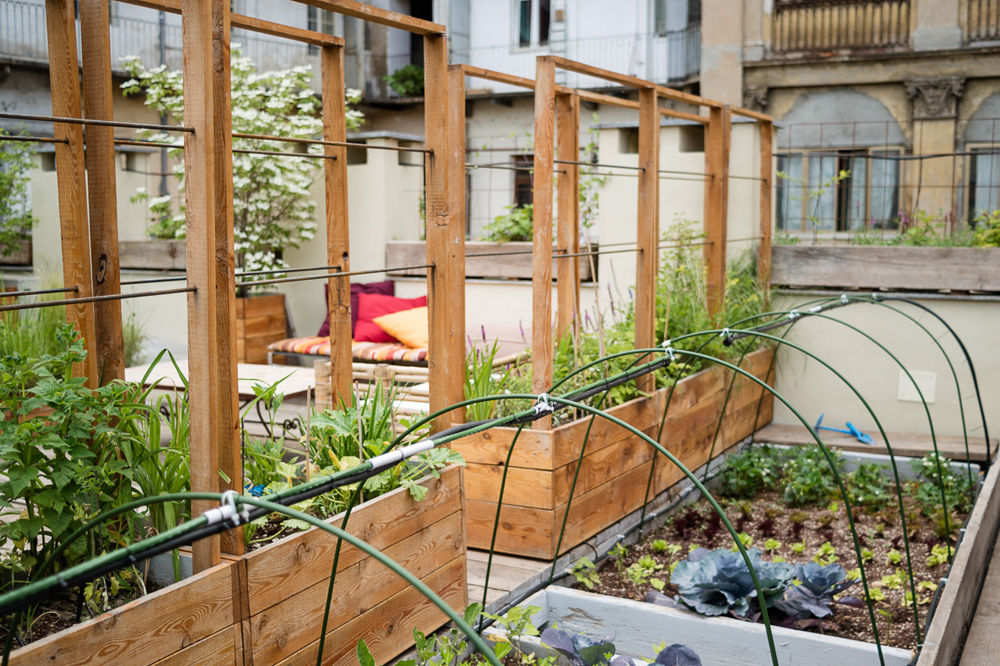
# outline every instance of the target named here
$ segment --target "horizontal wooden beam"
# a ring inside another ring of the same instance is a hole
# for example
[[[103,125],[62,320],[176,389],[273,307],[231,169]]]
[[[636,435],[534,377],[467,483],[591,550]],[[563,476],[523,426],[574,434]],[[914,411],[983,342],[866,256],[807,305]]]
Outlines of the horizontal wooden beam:
[[[539,56],[539,59],[550,59],[556,67],[568,71],[603,79],[608,81],[637,89],[647,89],[658,88],[653,83],[639,78],[571,60],[560,56]]]
[[[460,69],[467,76],[505,84],[530,90],[535,90],[535,80],[527,78],[508,74],[465,64],[450,65],[450,69]],[[556,94],[576,94],[581,100],[626,108],[639,109],[639,103],[634,100],[624,99],[610,95],[556,85]]]
[[[705,125],[708,124],[708,118],[692,113],[690,113],[662,107],[659,110],[660,115],[687,120]]]
[[[769,115],[743,108],[738,107],[734,107],[730,109],[732,114],[749,118],[768,123],[773,122],[773,118]]]
[[[660,98],[672,100],[710,108],[721,108],[723,103],[662,86],[656,86],[657,93]]]
[[[315,31],[298,28],[239,14],[232,14],[230,23],[232,27],[240,28],[273,36],[290,39],[319,46],[343,46],[344,40],[338,37]],[[182,13],[180,0],[120,0],[126,3],[155,10],[178,14]]]
[[[446,35],[447,30],[445,26],[397,12],[384,9],[353,0],[295,0],[301,3],[355,18],[421,35]]]
[[[574,90],[580,100],[638,110],[639,108],[639,101],[621,98],[611,95],[582,90]],[[557,92],[563,93],[562,87],[557,87]]]

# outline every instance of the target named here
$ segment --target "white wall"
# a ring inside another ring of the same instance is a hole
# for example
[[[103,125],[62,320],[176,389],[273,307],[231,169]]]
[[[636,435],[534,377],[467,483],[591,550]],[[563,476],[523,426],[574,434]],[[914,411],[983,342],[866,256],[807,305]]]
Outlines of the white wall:
[[[810,350],[842,373],[869,402],[887,432],[930,433],[930,428],[922,403],[898,399],[901,382],[905,386],[910,380],[900,378],[900,368],[888,355],[858,333],[833,322],[807,318],[794,327],[789,340]],[[961,435],[960,403],[949,366],[933,341],[915,323],[879,305],[852,305],[831,311],[829,315],[844,320],[873,336],[898,358],[911,374],[932,373],[935,389],[926,393],[936,434]],[[778,352],[776,387],[811,424],[823,413],[825,425],[842,428],[847,420],[869,433],[876,431],[874,422],[855,395],[827,369],[786,346]],[[996,437],[1000,424],[995,422],[1000,396],[1000,357],[996,343],[996,328],[1000,320],[1000,303],[994,298],[987,300],[945,296],[918,301],[941,315],[960,335],[974,362],[992,437]],[[917,319],[935,335],[950,355],[961,386],[961,401],[970,438],[982,442],[981,421],[965,359],[949,334],[937,320],[914,307],[901,304],[900,308]],[[782,295],[774,298],[775,309],[790,309],[815,296]],[[778,423],[800,423],[793,414],[776,400],[774,421]]]

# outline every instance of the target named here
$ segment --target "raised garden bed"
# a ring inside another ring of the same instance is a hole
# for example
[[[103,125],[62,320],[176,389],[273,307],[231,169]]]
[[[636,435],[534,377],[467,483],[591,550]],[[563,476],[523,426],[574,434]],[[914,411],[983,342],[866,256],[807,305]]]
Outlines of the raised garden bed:
[[[518,439],[508,473],[496,545],[498,551],[546,560],[554,557],[573,478],[590,421],[589,417],[548,430],[524,430]],[[575,546],[642,507],[655,451],[644,440],[599,417],[593,424],[573,498],[561,551]],[[762,388],[745,377],[738,378],[724,415],[721,411],[730,377],[729,371],[715,366],[681,380],[675,388],[661,442],[692,471],[708,462],[717,422],[723,420],[713,456],[723,452],[772,419],[772,397],[766,393],[758,416]],[[467,534],[470,548],[490,548],[503,467],[516,428],[497,428],[456,441],[452,447],[466,459]],[[607,411],[655,438],[669,389],[662,389],[647,397],[639,398]],[[680,480],[684,474],[659,455],[650,500]],[[762,380],[770,365],[772,350],[764,349],[748,354],[742,367]]]
[[[97,617],[34,642],[12,653],[11,664],[57,663],[62,664],[107,663],[150,664],[169,657],[177,663],[302,663],[315,659],[336,538],[315,528],[290,536],[239,558],[230,558],[215,567]],[[419,482],[429,489],[425,500],[416,503],[403,487],[361,505],[353,511],[347,529],[390,556],[420,578],[456,609],[466,604],[466,573],[463,525],[462,468],[452,466],[441,473],[440,479],[424,478]],[[341,554],[326,643],[326,657],[336,663],[351,656],[359,638],[364,637],[380,664],[410,648],[414,626],[427,633],[441,626],[447,619],[433,604],[378,562],[345,544]],[[339,526],[343,516],[338,515],[328,521]]]
[[[119,241],[119,264],[122,269],[160,270],[184,270],[186,266],[186,241],[182,239],[176,240],[150,239],[139,241]]]
[[[754,449],[728,461],[714,491],[736,530],[741,533],[745,546],[763,551],[761,561],[840,568],[847,578],[830,604],[831,615],[817,619],[812,612],[790,616],[780,601],[769,610],[773,624],[866,644],[874,657],[874,637],[867,611],[860,602],[833,603],[841,594],[863,600],[864,592],[842,501],[835,499],[832,475],[822,481],[818,472],[827,464],[815,454],[810,461],[805,450]],[[903,540],[894,491],[888,485],[888,456],[848,454],[840,468],[855,506],[854,516],[882,643],[908,652],[918,647],[910,600]],[[690,576],[691,566],[674,578],[679,563],[697,559],[691,548],[732,549],[732,537],[705,501],[679,508],[662,527],[646,534],[643,540],[612,552],[612,557],[597,572],[587,563],[574,565],[579,585],[608,595],[639,601],[652,598],[691,607],[694,597],[685,598],[682,587]],[[904,482],[903,494],[922,633],[940,579],[949,577],[947,544],[940,515],[933,512],[937,490],[926,473],[926,460],[897,458],[897,467]],[[964,465],[953,463],[946,474],[949,502],[958,501],[951,518],[952,555],[954,543],[971,504],[962,485],[968,477]],[[702,613],[729,615],[724,606],[697,607]],[[687,610],[667,609],[698,620],[706,620]],[[733,490],[761,488],[735,498]],[[699,575],[708,575],[711,569],[694,564]],[[772,485],[767,480],[782,475],[784,480]],[[793,578],[805,577],[796,569]],[[729,610],[744,617],[744,611]],[[849,660],[822,663],[851,663]]]
[[[891,289],[926,291],[1000,292],[1000,248],[928,247],[894,246],[787,246],[777,245],[772,248],[771,284],[802,288]]]

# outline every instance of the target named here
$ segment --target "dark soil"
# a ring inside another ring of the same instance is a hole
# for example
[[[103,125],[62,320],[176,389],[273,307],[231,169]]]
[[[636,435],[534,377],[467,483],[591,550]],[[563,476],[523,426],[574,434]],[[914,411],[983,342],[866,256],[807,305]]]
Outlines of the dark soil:
[[[768,492],[751,501],[729,501],[722,505],[737,531],[750,535],[753,547],[761,549],[763,560],[773,560],[777,555],[791,562],[808,562],[826,541],[834,547],[836,561],[849,571],[859,566],[843,504],[832,513],[829,506],[793,508],[783,503],[778,495]],[[666,582],[663,593],[672,597],[678,590],[669,583],[671,565],[685,558],[691,547],[733,548],[733,538],[705,500],[681,509],[661,527],[646,534],[640,543],[628,547],[625,556],[608,558],[599,570],[600,581],[591,591],[641,601],[652,587],[648,581],[635,585],[624,570],[645,555],[652,556],[663,567],[651,576]],[[863,566],[869,587],[880,587],[886,598],[873,604],[881,644],[914,650],[918,643],[911,602],[904,600],[904,591],[909,589],[901,524],[894,502],[880,511],[855,509],[855,524],[861,548],[870,550],[874,556]],[[920,514],[915,503],[907,508],[907,526],[910,533],[910,548],[915,584],[925,581],[936,583],[947,573],[947,564],[928,565],[927,558],[935,544],[942,544],[936,521]],[[826,634],[870,642],[875,642],[868,609],[835,604],[832,618],[799,622],[797,627]],[[933,594],[933,590],[918,590],[917,596],[921,633]],[[676,555],[654,552],[650,543],[658,538],[682,547]],[[860,580],[843,593],[864,600],[864,589]],[[896,590],[892,580],[884,584],[883,577],[899,574],[903,583]],[[889,562],[889,552],[897,550],[903,559],[896,565]],[[772,622],[781,621],[781,612],[771,609]],[[770,550],[764,544],[770,538],[780,543]],[[790,545],[805,543],[801,553],[794,552]],[[951,525],[953,535],[966,517],[958,516],[960,522]]]

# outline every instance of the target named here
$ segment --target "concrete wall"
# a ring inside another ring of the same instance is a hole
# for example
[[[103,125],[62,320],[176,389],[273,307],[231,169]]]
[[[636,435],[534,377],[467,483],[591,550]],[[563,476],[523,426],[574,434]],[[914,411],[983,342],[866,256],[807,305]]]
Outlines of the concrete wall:
[[[930,433],[928,421],[921,402],[898,398],[902,389],[912,393],[910,382],[891,358],[862,336],[841,325],[827,321],[808,318],[795,326],[788,339],[812,351],[844,374],[870,404],[887,432]],[[920,383],[930,408],[936,434],[961,435],[961,411],[951,370],[933,341],[915,323],[883,307],[872,305],[853,305],[830,312],[831,316],[841,319],[867,332],[892,351]],[[797,351],[784,348],[778,352],[776,389],[787,397],[806,420],[813,424],[822,412],[825,425],[842,428],[848,420],[866,432],[875,431],[874,422],[852,392],[829,371]],[[974,362],[992,437],[996,437],[997,402],[1000,397],[1000,355],[996,343],[996,326],[1000,321],[1000,301],[995,297],[954,297],[942,296],[917,300],[945,318],[963,340]],[[970,437],[982,438],[981,421],[966,361],[954,341],[938,321],[913,306],[899,306],[930,330],[949,354],[961,387],[961,403]],[[774,295],[775,310],[793,308],[816,296],[784,295]],[[789,410],[775,401],[775,423],[800,423]]]

